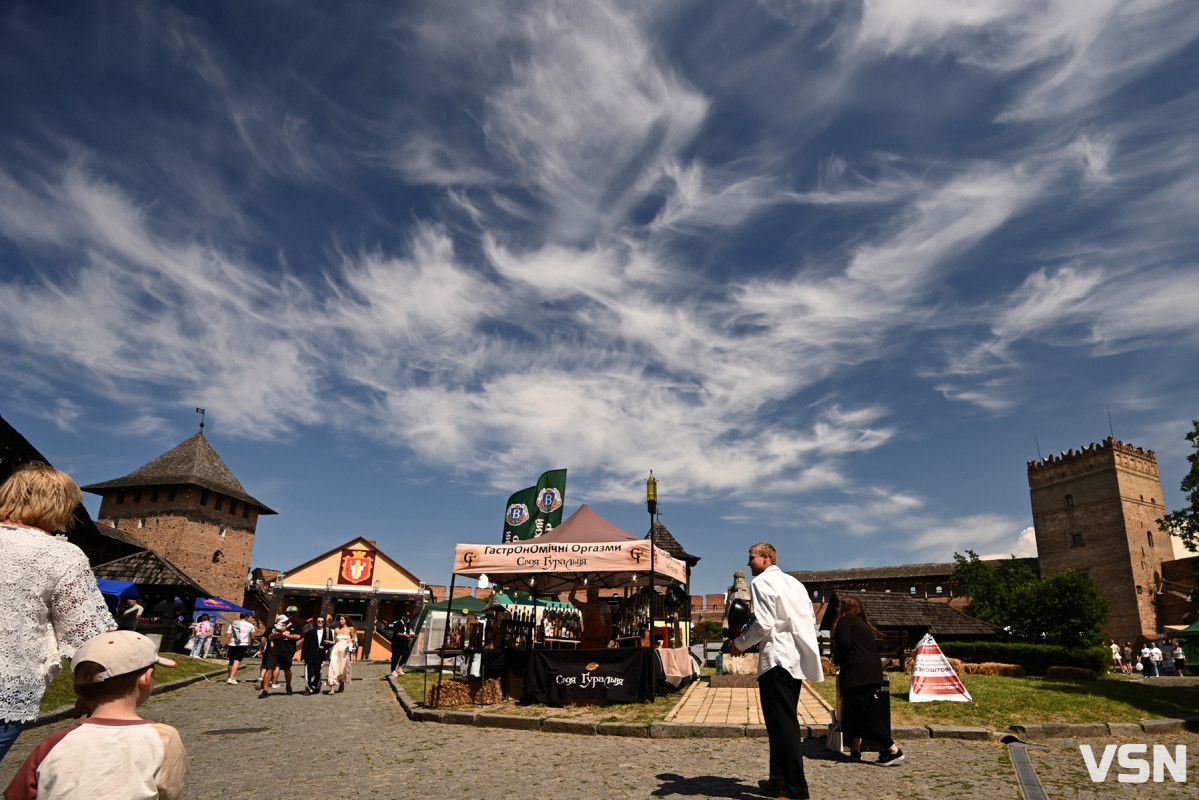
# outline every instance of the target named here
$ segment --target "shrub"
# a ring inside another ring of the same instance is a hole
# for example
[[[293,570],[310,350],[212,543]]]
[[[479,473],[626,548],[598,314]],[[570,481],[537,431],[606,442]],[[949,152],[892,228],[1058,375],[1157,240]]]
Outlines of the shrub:
[[[1054,679],[1081,681],[1092,681],[1096,679],[1097,675],[1095,671],[1083,668],[1066,666],[1050,666],[1046,673],[1046,677]]]
[[[1059,666],[1089,669],[1097,673],[1104,673],[1111,668],[1111,653],[1109,649],[1101,646],[1082,648],[1070,648],[1054,645],[1002,642],[943,642],[938,644],[945,655],[973,663],[992,662],[1019,665],[1029,675],[1044,676],[1050,667]]]

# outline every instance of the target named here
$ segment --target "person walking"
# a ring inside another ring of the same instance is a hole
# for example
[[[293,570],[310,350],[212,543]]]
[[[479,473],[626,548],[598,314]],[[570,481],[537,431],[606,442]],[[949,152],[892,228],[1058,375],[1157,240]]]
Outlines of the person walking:
[[[761,790],[785,800],[808,800],[809,792],[804,772],[801,751],[802,739],[797,710],[803,680],[824,681],[812,604],[803,584],[777,567],[777,552],[771,544],[762,542],[750,547],[748,565],[754,577],[750,587],[755,620],[731,643],[730,654],[736,656],[760,643],[758,682],[763,716],[769,739],[769,778],[758,781]]]
[[[415,635],[411,618],[412,609],[411,605],[406,603],[402,608],[390,628],[391,660],[391,676],[404,675],[403,666],[409,655]]]
[[[1133,663],[1133,651],[1130,642],[1125,642],[1122,648],[1122,669],[1125,674],[1132,674],[1135,670]]]
[[[328,676],[329,694],[344,691],[345,684],[351,680],[351,664],[352,652],[356,639],[357,633],[353,624],[345,615],[338,616],[338,626],[334,632],[335,636],[334,643],[330,658],[330,664]]]
[[[311,625],[304,633],[301,648],[301,657],[305,665],[305,688],[303,694],[307,696],[320,693],[321,675],[322,667],[334,645],[332,632],[326,629],[324,617],[317,616]]]
[[[1112,654],[1113,666],[1113,672],[1123,672],[1122,666],[1121,647],[1113,638],[1108,645]]]
[[[1163,658],[1163,653],[1156,641],[1154,641],[1150,649],[1150,657],[1152,665],[1154,677],[1160,677]]]
[[[228,676],[225,683],[236,686],[239,682],[236,678],[241,662],[245,657],[249,647],[255,631],[254,626],[249,620],[251,616],[251,612],[241,612],[238,619],[231,623],[229,629],[224,638],[227,650],[228,668]]]
[[[1181,676],[1185,675],[1186,659],[1181,640],[1175,639],[1173,642],[1173,657],[1176,675]]]
[[[209,649],[213,636],[213,625],[209,614],[205,613],[200,615],[195,625],[195,640],[191,651],[191,655],[203,659],[207,659]]]
[[[5,633],[0,639],[0,760],[6,754],[26,724],[36,718],[44,691],[61,670],[61,659],[71,657],[79,646],[93,637],[116,628],[86,557],[78,547],[52,534],[70,528],[83,493],[68,475],[41,462],[20,466],[0,487],[0,547],[5,555],[0,561],[0,625]]]
[[[850,759],[861,760],[861,745],[864,737],[883,744],[877,763],[883,766],[896,765],[906,757],[892,739],[889,724],[876,712],[876,705],[884,679],[876,639],[876,631],[869,622],[860,601],[856,597],[847,596],[839,600],[838,615],[832,632],[834,664],[838,665],[837,681],[843,704],[843,730],[850,739]]]

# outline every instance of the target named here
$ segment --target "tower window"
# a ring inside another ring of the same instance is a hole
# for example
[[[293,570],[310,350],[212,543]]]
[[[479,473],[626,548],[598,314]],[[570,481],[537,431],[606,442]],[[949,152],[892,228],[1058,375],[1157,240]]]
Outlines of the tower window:
[[[140,529],[145,527],[146,522],[146,518],[139,518],[137,523],[137,527]]]
[[[212,559],[213,563],[220,563],[223,559],[224,555],[222,550],[218,549],[213,554]]]
[[[159,489],[156,487],[152,489],[151,494],[150,501],[154,502],[158,501],[159,497]]]
[[[250,509],[249,504],[243,504],[243,509],[242,514],[243,518],[248,518],[249,511]]]
[[[140,502],[142,497],[141,489],[135,489],[133,496],[133,502],[136,503]]]
[[[125,501],[125,493],[123,489],[117,493],[115,502],[118,504],[123,504]]]
[[[937,586],[935,590],[937,595],[941,595],[943,592],[943,587],[941,586]]]
[[[206,506],[208,501],[209,491],[206,489],[202,491],[200,502],[200,506]]]
[[[214,509],[218,511],[222,510],[223,502],[223,496],[218,494],[215,501]]]
[[[167,497],[168,501],[174,501],[176,498],[177,491],[175,487],[171,487],[168,491],[168,495]]]
[[[910,595],[914,595],[913,596],[917,594],[917,589],[915,586],[911,586],[910,589]]]
[[[1152,531],[1147,531],[1147,537],[1149,546],[1152,547],[1154,546],[1154,540]]]
[[[1085,538],[1083,532],[1075,532],[1070,534],[1070,547],[1080,547],[1085,546]]]
[[[1065,503],[1066,507],[1073,507],[1074,503],[1073,495],[1067,494],[1065,497]]]
[[[231,515],[235,515],[236,511],[237,501],[232,499],[230,500],[229,513]]]

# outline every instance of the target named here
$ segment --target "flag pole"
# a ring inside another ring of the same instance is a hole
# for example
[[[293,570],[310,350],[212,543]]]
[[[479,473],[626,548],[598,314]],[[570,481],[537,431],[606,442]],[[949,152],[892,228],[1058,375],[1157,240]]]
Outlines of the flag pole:
[[[655,549],[653,526],[654,518],[657,511],[657,482],[651,469],[647,484],[647,506],[650,517],[650,525],[649,536],[651,552],[649,583],[649,616],[651,656],[659,657],[655,640],[656,634],[654,602],[655,596]],[[651,702],[656,703],[656,666],[651,659],[650,670],[650,692]]]

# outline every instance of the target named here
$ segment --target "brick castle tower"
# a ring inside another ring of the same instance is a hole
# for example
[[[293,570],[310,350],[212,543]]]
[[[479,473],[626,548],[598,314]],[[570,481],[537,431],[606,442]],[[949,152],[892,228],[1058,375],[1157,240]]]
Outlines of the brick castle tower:
[[[149,463],[122,478],[84,486],[83,490],[103,496],[96,520],[129,533],[185,571],[192,579],[218,596],[238,604],[243,600],[258,516],[277,513],[247,493],[201,432]]]
[[[1156,593],[1161,584],[1162,562],[1174,559],[1171,538],[1158,530],[1156,520],[1166,514],[1155,453],[1108,438],[1101,443],[1028,463],[1027,470],[1040,570],[1046,576],[1072,569],[1098,583],[1113,609],[1104,633],[1123,642],[1157,632]]]

